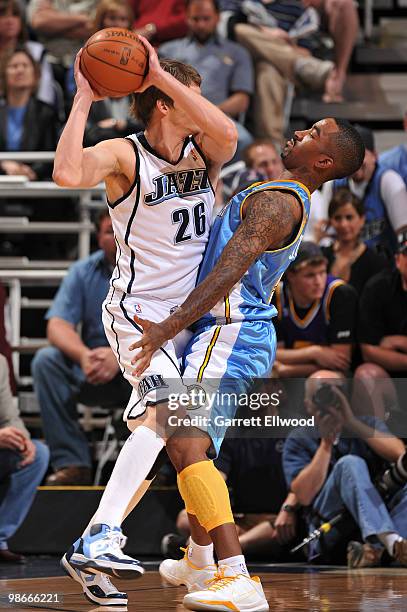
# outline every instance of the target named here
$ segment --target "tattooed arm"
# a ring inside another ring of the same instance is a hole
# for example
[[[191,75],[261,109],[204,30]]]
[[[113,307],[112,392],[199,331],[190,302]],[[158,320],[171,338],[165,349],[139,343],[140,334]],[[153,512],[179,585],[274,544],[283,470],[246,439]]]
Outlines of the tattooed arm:
[[[208,275],[191,293],[182,305],[169,317],[157,325],[135,317],[135,321],[143,327],[143,336],[140,341],[132,345],[131,349],[144,348],[133,360],[133,364],[137,362],[136,373],[140,374],[148,364],[152,354],[164,343],[205,314],[236,284],[254,262],[264,251],[283,247],[292,236],[294,230],[301,220],[302,211],[299,203],[293,195],[275,191],[264,191],[250,196],[244,219],[224,249],[216,265]]]

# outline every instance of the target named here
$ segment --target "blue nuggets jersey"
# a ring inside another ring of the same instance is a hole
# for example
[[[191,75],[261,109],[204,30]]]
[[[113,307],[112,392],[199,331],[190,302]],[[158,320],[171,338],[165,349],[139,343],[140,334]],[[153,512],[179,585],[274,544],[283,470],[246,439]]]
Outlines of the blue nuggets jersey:
[[[276,190],[292,192],[302,204],[303,212],[302,221],[296,236],[289,245],[280,249],[264,252],[249,269],[242,278],[222,300],[216,304],[213,309],[195,324],[196,328],[206,325],[220,325],[244,320],[269,319],[277,314],[275,307],[270,303],[274,290],[288,266],[295,259],[305,228],[309,216],[310,204],[310,191],[298,181],[282,180],[258,183],[252,185],[232,198],[216,218],[211,231],[209,240],[198,278],[199,283],[209,274],[216,264],[225,246],[232,237],[242,221],[242,209],[247,198],[256,192]]]

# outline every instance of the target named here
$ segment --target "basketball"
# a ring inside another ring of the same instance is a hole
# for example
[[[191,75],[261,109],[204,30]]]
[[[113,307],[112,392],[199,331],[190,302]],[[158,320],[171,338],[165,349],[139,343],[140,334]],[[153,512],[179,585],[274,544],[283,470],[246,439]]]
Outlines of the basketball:
[[[98,94],[109,97],[122,97],[130,94],[140,87],[147,71],[148,61],[148,53],[136,34],[124,28],[106,28],[95,33],[86,43],[81,54],[80,69],[94,91]]]

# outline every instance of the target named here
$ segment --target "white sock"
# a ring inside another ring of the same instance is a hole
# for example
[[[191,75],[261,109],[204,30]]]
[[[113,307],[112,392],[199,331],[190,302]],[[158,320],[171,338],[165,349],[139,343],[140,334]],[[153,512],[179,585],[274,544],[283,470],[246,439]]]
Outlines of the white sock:
[[[402,537],[398,534],[394,532],[384,532],[386,533],[377,534],[377,537],[382,544],[384,545],[390,556],[394,556],[394,545],[396,541],[401,541]]]
[[[204,567],[208,565],[212,565],[215,563],[214,559],[213,550],[214,548],[212,543],[206,546],[202,546],[198,545],[193,541],[191,536],[189,541],[188,550],[188,558],[190,562],[198,567]]]
[[[122,448],[97,510],[91,524],[106,524],[112,527],[121,525],[125,512],[135,493],[143,482],[150,471],[158,455],[164,446],[164,440],[155,432],[144,426],[139,426],[129,437]]]
[[[229,558],[217,561],[219,566],[226,565],[230,567],[234,570],[236,574],[242,574],[250,576],[246,564],[244,555],[238,555]]]

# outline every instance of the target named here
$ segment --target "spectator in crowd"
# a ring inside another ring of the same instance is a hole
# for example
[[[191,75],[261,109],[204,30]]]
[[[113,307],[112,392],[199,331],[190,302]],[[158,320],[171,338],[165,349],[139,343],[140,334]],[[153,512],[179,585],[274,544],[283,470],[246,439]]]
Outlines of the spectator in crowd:
[[[12,356],[11,347],[8,341],[7,336],[5,316],[5,312],[7,299],[7,294],[5,288],[0,281],[0,352],[7,360],[8,365],[9,369],[9,379],[10,387],[14,395],[16,389],[16,385],[12,363]]]
[[[369,128],[355,125],[365,145],[365,157],[362,166],[352,177],[335,180],[332,185],[333,191],[346,186],[351,192],[363,201],[365,212],[365,224],[363,232],[363,240],[369,246],[390,253],[394,253],[396,246],[396,234],[407,227],[407,189],[403,178],[393,170],[383,166],[380,162],[376,151],[373,132]]]
[[[116,247],[110,218],[107,211],[102,211],[97,223],[97,236],[100,249],[87,258],[74,264],[60,286],[52,306],[47,313],[47,336],[51,346],[39,350],[33,359],[32,368],[34,388],[39,402],[45,436],[51,452],[51,463],[55,472],[47,480],[48,485],[89,484],[91,479],[91,461],[87,439],[77,420],[77,401],[92,406],[112,407],[127,403],[131,389],[120,373],[118,365],[105,337],[101,317],[102,304],[108,291],[110,278],[115,262]],[[81,336],[76,328],[81,323]]]
[[[41,76],[38,84],[37,97],[40,100],[50,105],[56,105],[56,100],[55,83],[51,67],[46,57],[46,52],[44,46],[40,43],[36,41],[28,40],[28,33],[22,8],[18,0],[0,0],[0,67],[4,66],[6,62],[17,48],[26,48],[34,59],[41,65]],[[0,81],[0,95],[4,95],[5,87],[4,83]]]
[[[277,337],[277,352],[274,370],[277,375],[283,378],[308,376],[322,367],[346,372],[350,367],[355,330],[357,307],[357,295],[354,289],[343,281],[335,278],[327,273],[327,261],[319,247],[311,242],[304,241],[300,246],[297,257],[288,269],[284,280],[277,287],[274,299],[278,314],[274,321]]]
[[[36,93],[40,77],[40,66],[25,48],[17,48],[8,59],[5,64],[3,74],[5,86],[5,99],[0,106],[0,151],[55,151],[59,127],[58,119],[54,109],[37,98]],[[10,175],[24,175],[30,180],[50,179],[52,172],[52,164],[48,162],[39,162],[27,163],[5,160],[0,163],[0,173]]]
[[[328,262],[328,269],[329,273],[349,283],[360,295],[365,284],[370,278],[387,267],[387,259],[365,245],[361,238],[365,221],[365,215],[363,203],[347,189],[343,188],[335,192],[329,206],[328,213],[329,223],[335,233],[335,242],[331,245],[321,249]]]
[[[351,56],[357,39],[359,28],[359,23],[357,7],[353,0],[302,0],[303,7],[313,7],[320,13],[322,30],[329,33],[334,43],[334,59],[335,67],[330,74],[325,84],[325,93],[323,99],[326,102],[338,102],[342,101],[342,93]]]
[[[284,138],[285,103],[288,83],[295,82],[310,90],[323,91],[332,76],[334,66],[333,62],[320,60],[312,56],[309,50],[310,44],[310,35],[315,33],[319,26],[319,19],[315,9],[304,9],[300,0],[294,0],[287,4],[284,0],[264,3],[258,0],[248,3],[238,0],[223,0],[221,6],[223,19],[222,24],[227,24],[227,34],[248,49],[255,63],[256,75],[256,94],[253,101],[254,136],[270,138],[282,145]]]
[[[362,293],[360,301],[359,330],[358,334],[363,356],[365,361],[376,365],[377,378],[384,378],[387,371],[395,378],[405,378],[407,370],[407,231],[399,234],[399,244],[395,259],[396,267],[392,273],[384,271],[374,276],[366,285]]]
[[[37,440],[31,440],[30,435],[21,419],[13,399],[9,382],[9,371],[7,361],[4,356],[0,354],[0,563],[24,563],[24,556],[11,552],[8,548],[8,541],[21,525],[29,510],[34,499],[37,487],[41,482],[47,469],[49,460],[49,450],[44,444]]]
[[[128,0],[133,10],[135,17],[133,28],[136,32],[144,36],[155,46],[171,40],[185,36],[187,30],[185,0],[156,0],[153,2],[150,0]]]
[[[379,161],[380,165],[386,168],[395,170],[402,177],[407,185],[407,142],[402,144],[384,152],[379,157]],[[407,133],[407,106],[404,112],[403,123],[405,132]]]
[[[30,0],[27,9],[28,20],[38,39],[47,49],[47,57],[52,65],[55,78],[65,90],[66,72],[74,62],[76,54],[93,31],[93,20],[98,0],[76,0],[68,2],[64,0]]]
[[[283,166],[280,154],[273,142],[267,139],[257,139],[244,149],[243,154],[244,167],[239,169],[229,176],[225,176],[225,196],[231,197],[251,184],[258,181],[273,180],[277,179],[283,170]]]
[[[142,126],[129,116],[129,111],[132,99],[130,95],[122,98],[105,98],[93,104],[89,115],[85,135],[85,146],[93,146],[102,140],[113,138],[119,138],[140,130]],[[134,18],[132,9],[126,0],[101,0],[97,7],[94,26],[95,32],[104,28],[112,27],[131,28]],[[74,67],[72,66],[69,73],[67,88],[70,99],[75,94],[76,88],[74,77]]]
[[[373,482],[374,478],[380,474],[384,462],[394,462],[406,451],[403,442],[391,434],[383,421],[370,416],[360,417],[354,413],[347,398],[345,381],[341,375],[323,371],[311,375],[306,384],[306,408],[315,417],[316,427],[298,428],[290,434],[284,446],[283,463],[287,486],[295,493],[300,504],[309,508],[309,527],[311,531],[321,521],[329,520],[339,514],[343,515],[341,522],[323,539],[328,555],[338,543],[347,543],[355,528],[359,529],[364,543],[348,542],[348,567],[353,568],[370,567],[379,565],[386,549],[390,557],[403,565],[407,565],[407,486],[402,487],[388,500],[383,500]],[[331,398],[322,405],[315,394],[324,385],[329,385]],[[311,546],[310,557],[314,556],[320,548],[321,541]]]
[[[202,77],[201,91],[204,96],[234,120],[238,133],[238,149],[236,153],[235,160],[239,158],[243,149],[252,141],[252,137],[241,121],[249,105],[250,97],[253,92],[253,70],[249,54],[243,47],[219,36],[216,31],[219,18],[219,13],[217,0],[187,0],[187,17],[189,29],[189,37],[172,41],[161,46],[159,50],[160,56],[167,57],[191,64],[198,70]]]

